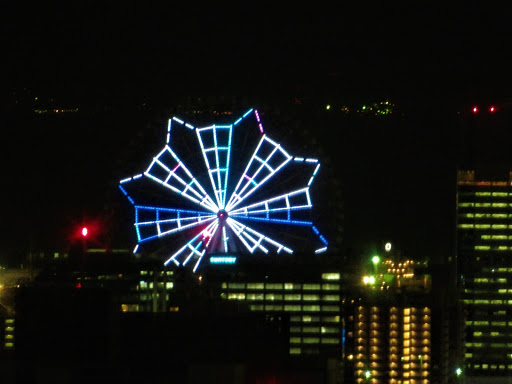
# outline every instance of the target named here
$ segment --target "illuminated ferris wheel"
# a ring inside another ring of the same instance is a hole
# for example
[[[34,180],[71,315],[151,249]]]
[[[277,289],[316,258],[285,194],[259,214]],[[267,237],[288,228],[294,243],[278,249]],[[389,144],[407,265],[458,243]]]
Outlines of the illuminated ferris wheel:
[[[140,246],[147,242],[168,239],[166,265],[173,263],[178,266],[191,266],[195,272],[207,255],[293,253],[301,242],[306,241],[312,252],[321,253],[326,251],[328,243],[311,220],[312,203],[310,189],[320,167],[318,159],[293,156],[265,133],[257,110],[251,108],[237,119],[226,124],[197,127],[176,117],[168,121],[166,145],[152,160],[144,172],[120,181],[120,189],[134,207],[137,242],[133,253],[139,252]]]

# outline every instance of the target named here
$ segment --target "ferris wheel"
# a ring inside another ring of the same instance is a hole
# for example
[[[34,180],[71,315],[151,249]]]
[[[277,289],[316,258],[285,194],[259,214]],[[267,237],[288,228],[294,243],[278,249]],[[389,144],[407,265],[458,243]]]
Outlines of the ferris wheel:
[[[170,239],[164,265],[191,266],[195,272],[207,255],[249,254],[292,254],[300,241],[307,241],[310,249],[317,254],[327,251],[328,242],[311,220],[312,202],[310,190],[320,167],[319,160],[312,158],[294,156],[266,134],[258,110],[251,109],[224,125],[214,124],[202,127],[197,127],[177,117],[168,120],[165,146],[151,160],[145,171],[120,181],[119,187],[134,208],[137,244],[132,252],[137,253],[144,244],[159,239]]]

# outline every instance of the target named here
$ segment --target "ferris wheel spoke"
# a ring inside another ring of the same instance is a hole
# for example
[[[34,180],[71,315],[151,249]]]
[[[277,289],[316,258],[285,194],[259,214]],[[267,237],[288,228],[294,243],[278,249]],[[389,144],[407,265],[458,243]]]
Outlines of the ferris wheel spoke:
[[[149,240],[179,232],[196,226],[202,224],[207,223],[216,218],[216,216],[210,212],[194,211],[179,209],[156,207],[135,205],[135,226],[138,240],[138,244]]]
[[[280,145],[269,138],[265,135],[263,135],[245,170],[233,192],[225,209],[229,211],[238,205],[277,173],[283,167],[289,162],[292,158]]]
[[[163,265],[167,265],[172,262],[179,266],[180,264],[178,257],[188,251],[190,251],[182,264],[185,265],[193,256],[197,256],[201,260],[207,248],[210,243],[213,236],[219,225],[217,219],[211,223],[204,229],[201,231],[193,238],[189,241],[181,248],[170,257]],[[210,239],[205,243],[204,238],[208,237]]]
[[[196,203],[213,212],[217,211],[218,207],[209,196],[201,185],[175,153],[166,145],[164,149],[155,157],[144,174],[147,177],[170,189],[179,195],[184,197]]]
[[[257,248],[261,249],[263,252],[268,253],[268,249],[262,243],[267,243],[271,245],[276,248],[277,253],[284,251],[291,254],[293,250],[285,245],[280,243],[265,235],[256,231],[248,226],[243,224],[238,221],[231,218],[228,218],[226,221],[233,231],[238,237],[250,252],[250,253],[254,253]]]
[[[209,176],[217,203],[217,205],[221,210],[225,207],[231,150],[232,132],[233,125],[212,125],[214,126],[196,129],[198,139]]]
[[[300,211],[308,210],[312,209],[312,205],[308,187],[275,197],[233,210],[228,213],[232,216],[249,220],[298,225],[312,225],[312,221],[300,220],[297,216]]]

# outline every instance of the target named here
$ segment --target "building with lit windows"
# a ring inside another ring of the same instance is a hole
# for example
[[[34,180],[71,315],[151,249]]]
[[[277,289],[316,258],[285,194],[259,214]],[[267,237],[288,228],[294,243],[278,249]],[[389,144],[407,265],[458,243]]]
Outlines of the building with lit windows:
[[[268,280],[263,276],[259,279],[248,279],[244,281],[221,282],[221,297],[228,300],[234,300],[245,303],[250,311],[265,313],[269,315],[285,314],[289,316],[290,325],[289,329],[290,355],[319,354],[329,351],[332,356],[340,354],[343,341],[343,333],[341,316],[340,273],[332,271],[319,274],[310,279],[301,279],[292,275],[286,278]]]
[[[428,307],[381,305],[360,305],[355,308],[354,317],[354,351],[347,358],[354,363],[354,374],[357,383],[421,384],[427,384],[431,382],[431,362],[432,358],[431,347],[431,309]]]
[[[493,376],[493,382],[507,382],[512,374],[512,289],[512,172],[492,173],[471,170],[457,172],[457,259],[459,283],[465,313],[465,370],[466,382],[489,382]]]

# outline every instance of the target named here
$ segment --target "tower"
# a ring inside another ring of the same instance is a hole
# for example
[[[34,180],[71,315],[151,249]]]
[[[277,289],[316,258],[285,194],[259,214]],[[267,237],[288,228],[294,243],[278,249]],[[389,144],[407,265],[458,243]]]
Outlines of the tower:
[[[465,339],[464,343],[465,375],[472,377],[491,376],[504,378],[512,374],[512,360],[510,356],[512,325],[512,271],[512,172],[489,172],[469,170],[457,172],[457,258],[459,290],[463,304],[465,320]]]

